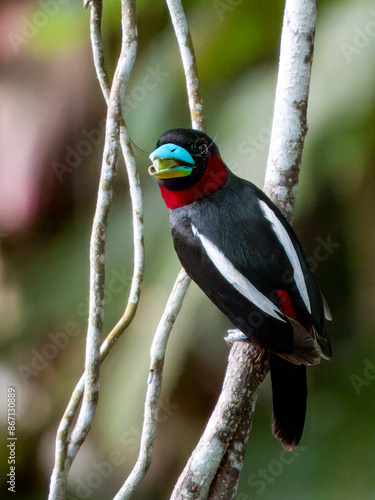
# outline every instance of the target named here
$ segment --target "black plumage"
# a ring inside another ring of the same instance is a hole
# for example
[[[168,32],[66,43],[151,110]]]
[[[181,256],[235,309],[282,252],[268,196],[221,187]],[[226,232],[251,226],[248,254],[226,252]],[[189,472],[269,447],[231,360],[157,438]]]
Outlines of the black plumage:
[[[191,129],[177,129],[166,132],[159,138],[156,150],[149,157],[162,163],[173,158],[176,162],[176,169],[161,170],[166,178],[158,178],[163,197],[170,208],[170,223],[175,249],[182,264],[188,274],[241,332],[272,352],[270,365],[273,391],[273,432],[287,450],[291,450],[298,444],[303,430],[306,407],[306,365],[319,363],[321,355],[330,357],[331,349],[326,329],[325,308],[323,297],[309,266],[304,252],[293,230],[282,214],[266,195],[253,184],[234,175],[222,161],[216,144],[206,135]],[[188,152],[191,174],[179,173]]]

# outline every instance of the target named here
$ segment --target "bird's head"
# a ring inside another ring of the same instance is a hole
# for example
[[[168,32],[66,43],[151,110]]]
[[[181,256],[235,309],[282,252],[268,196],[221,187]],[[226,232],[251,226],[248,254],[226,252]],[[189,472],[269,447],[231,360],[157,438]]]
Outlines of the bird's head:
[[[178,128],[169,130],[160,136],[157,142],[156,149],[151,153],[150,157],[152,164],[149,168],[149,173],[158,180],[164,198],[169,208],[177,208],[170,206],[170,198],[174,199],[173,205],[180,206],[191,202],[217,190],[225,183],[228,177],[227,168],[221,159],[218,148],[213,140],[205,134],[197,130],[191,129]],[[174,196],[166,194],[166,191],[175,192]],[[177,192],[181,192],[180,197]]]

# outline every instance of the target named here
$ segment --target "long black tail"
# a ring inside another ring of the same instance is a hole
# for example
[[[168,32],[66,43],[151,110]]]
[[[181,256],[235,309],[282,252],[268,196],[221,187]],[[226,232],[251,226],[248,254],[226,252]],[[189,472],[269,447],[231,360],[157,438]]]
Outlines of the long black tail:
[[[273,435],[281,441],[281,445],[288,451],[292,451],[298,444],[301,438],[303,431],[305,419],[307,398],[307,390],[306,365],[296,365],[286,361],[273,353],[270,360],[270,367],[272,384],[273,400],[273,412],[272,429]]]

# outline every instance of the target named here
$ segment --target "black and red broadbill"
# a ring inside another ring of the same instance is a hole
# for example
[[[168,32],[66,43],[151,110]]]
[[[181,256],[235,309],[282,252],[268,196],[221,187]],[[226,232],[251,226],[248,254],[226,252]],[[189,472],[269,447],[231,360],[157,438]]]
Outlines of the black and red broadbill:
[[[188,274],[223,313],[232,321],[237,330],[229,330],[231,340],[249,338],[271,352],[270,365],[273,395],[273,412],[272,431],[286,450],[292,451],[299,443],[304,427],[307,395],[306,366],[318,364],[322,356],[327,358],[331,356],[331,347],[326,328],[326,320],[332,319],[329,310],[310,268],[304,252],[292,228],[279,210],[264,193],[253,184],[234,175],[221,159],[218,148],[212,139],[198,130],[178,128],[166,132],[159,138],[155,151],[149,156],[153,164],[149,169],[150,174],[157,178],[165,203],[170,210],[170,224],[175,248],[182,265]]]

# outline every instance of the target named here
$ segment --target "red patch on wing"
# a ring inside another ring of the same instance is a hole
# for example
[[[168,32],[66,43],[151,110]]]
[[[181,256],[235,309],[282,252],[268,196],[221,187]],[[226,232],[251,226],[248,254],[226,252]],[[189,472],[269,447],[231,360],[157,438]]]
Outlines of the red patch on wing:
[[[282,311],[284,315],[299,322],[307,331],[311,334],[312,325],[310,323],[302,322],[298,319],[295,311],[292,304],[289,294],[284,290],[277,290],[277,295],[279,296],[281,303]]]
[[[222,160],[216,155],[209,156],[207,167],[202,177],[198,183],[183,191],[171,191],[159,184],[161,193],[168,208],[173,209],[189,204],[205,196],[214,192],[224,185],[228,178],[228,172],[226,167]]]
[[[283,314],[297,321],[297,317],[292,304],[289,294],[284,290],[277,290],[277,293],[280,299]]]

